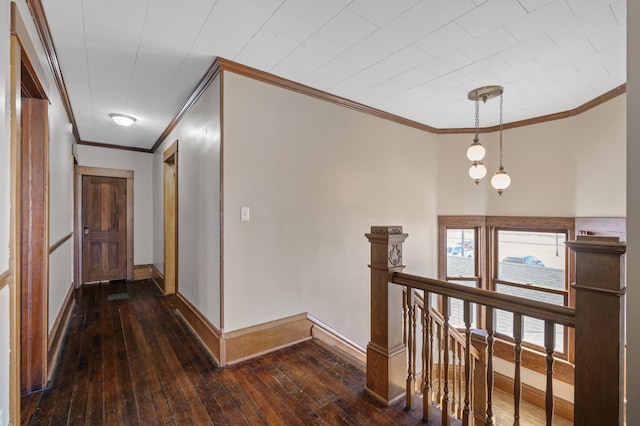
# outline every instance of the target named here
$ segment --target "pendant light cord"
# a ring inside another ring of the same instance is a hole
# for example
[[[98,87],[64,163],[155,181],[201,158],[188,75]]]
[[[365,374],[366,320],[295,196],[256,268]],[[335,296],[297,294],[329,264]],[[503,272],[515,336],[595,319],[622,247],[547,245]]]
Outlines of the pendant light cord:
[[[479,142],[479,101],[476,93],[475,110],[475,136],[474,141],[475,143]]]
[[[499,169],[503,171],[503,95],[501,92],[500,97],[500,101],[499,122]]]

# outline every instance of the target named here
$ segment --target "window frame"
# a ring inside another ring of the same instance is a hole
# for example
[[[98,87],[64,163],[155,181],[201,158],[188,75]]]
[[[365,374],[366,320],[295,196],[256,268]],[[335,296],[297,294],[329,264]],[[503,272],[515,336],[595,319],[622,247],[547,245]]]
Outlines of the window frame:
[[[516,287],[527,287],[517,283],[500,279],[498,275],[499,267],[499,258],[498,235],[499,231],[541,232],[552,233],[564,233],[567,241],[575,240],[575,218],[567,217],[533,217],[505,216],[488,216],[486,220],[488,243],[491,249],[488,261],[490,262],[488,279],[489,285],[489,290],[496,291],[496,286],[500,284]],[[565,246],[565,290],[563,294],[565,298],[565,306],[573,308],[575,304],[575,293],[571,285],[575,280],[575,254]],[[565,352],[558,352],[557,356],[570,362],[574,362],[574,329],[565,327],[563,347]],[[538,352],[544,352],[543,347],[523,341],[522,346]],[[501,340],[513,343],[513,338],[497,333]],[[555,291],[536,287],[536,290],[556,293]]]
[[[478,288],[495,291],[495,284],[502,282],[498,278],[498,247],[497,238],[499,230],[534,232],[544,232],[565,233],[567,241],[575,240],[575,225],[576,219],[572,217],[504,216],[443,216],[438,216],[438,279],[443,281],[462,280],[475,280]],[[475,229],[475,241],[474,254],[476,277],[447,277],[447,233],[448,229]],[[558,353],[559,359],[555,362],[556,378],[573,385],[574,336],[574,329],[565,328],[564,339],[565,354]],[[523,342],[523,366],[545,375],[546,363],[544,349],[536,345]],[[575,280],[575,254],[565,246],[565,272],[566,306],[574,307],[575,295],[571,285]],[[494,355],[504,360],[513,362],[513,338],[499,335],[494,344]],[[486,308],[478,307],[476,322],[479,328],[486,329]],[[442,309],[442,302],[440,297],[439,306]]]
[[[438,231],[439,245],[438,268],[438,278],[442,281],[476,281],[476,288],[487,289],[486,270],[486,228],[485,217],[481,216],[439,216],[438,221],[439,233]],[[472,277],[470,276],[447,276],[447,263],[448,259],[447,252],[447,231],[450,229],[473,229],[475,241],[474,248],[474,263],[476,275]],[[476,323],[480,329],[486,329],[485,311],[483,307],[479,307],[476,311]],[[438,305],[441,312],[442,310],[442,298],[438,297]]]

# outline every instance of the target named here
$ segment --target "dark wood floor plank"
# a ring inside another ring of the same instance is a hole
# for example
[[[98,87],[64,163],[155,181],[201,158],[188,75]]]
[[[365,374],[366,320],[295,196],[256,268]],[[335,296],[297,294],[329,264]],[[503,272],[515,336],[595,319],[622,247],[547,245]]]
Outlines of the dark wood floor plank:
[[[21,424],[24,424],[30,420],[34,415],[39,403],[42,392],[33,392],[22,397],[21,402]]]
[[[225,415],[216,397],[217,391],[222,389],[226,392],[219,382],[215,380],[208,380],[209,374],[216,369],[216,367],[203,349],[198,343],[193,334],[185,328],[174,312],[169,312],[172,321],[178,320],[181,327],[176,327],[169,341],[175,353],[179,355],[178,360],[181,364],[182,368],[195,392],[195,394],[201,403],[213,424],[220,425],[231,424],[229,420]]]
[[[84,425],[86,422],[87,413],[91,408],[89,397],[93,395],[88,391],[92,382],[95,380],[96,368],[102,365],[102,346],[100,341],[96,341],[96,335],[100,333],[101,324],[100,319],[95,317],[96,312],[92,310],[85,310],[84,324],[80,341],[80,345],[75,374],[73,381],[73,388],[70,407],[68,425]],[[103,377],[100,373],[100,381]]]
[[[56,372],[49,388],[23,399],[23,424],[150,425],[307,425],[314,424],[337,425],[343,424],[402,425],[420,424],[421,407],[406,413],[401,402],[387,408],[364,393],[365,372],[317,341],[310,341],[225,368],[217,368],[192,333],[175,313],[172,297],[164,297],[149,280],[130,283],[121,282],[84,287],[76,292],[76,302]],[[125,291],[131,297],[123,300],[106,301],[106,295]]]
[[[80,338],[84,324],[84,318],[86,313],[86,309],[76,309],[72,319],[72,323],[70,328],[65,337],[63,344],[66,349],[61,355],[60,359],[57,364],[52,380],[48,387],[42,391],[39,403],[33,417],[29,420],[28,424],[35,425],[64,424],[67,420],[73,387],[73,379],[75,376],[76,365],[80,348]],[[57,380],[60,377],[67,377],[69,380],[64,381]]]
[[[164,411],[165,416],[170,416],[165,397],[159,398],[157,404],[155,396],[161,388],[157,380],[149,361],[151,354],[145,343],[144,336],[140,329],[136,315],[132,310],[121,310],[121,319],[128,361],[132,382],[132,389],[136,405],[139,421],[144,425],[149,424],[155,420],[160,412]]]
[[[274,389],[280,390],[280,384],[274,380],[268,369],[259,363],[253,363],[248,376],[243,375],[240,379],[244,386],[251,387],[265,400],[265,404],[271,407],[282,419],[286,419],[291,425],[305,425],[318,421],[308,409],[293,398],[282,398],[282,392],[274,392]]]
[[[98,304],[104,315],[104,374],[103,378],[104,394],[104,425],[121,424],[126,419],[133,425],[138,416],[127,419],[124,417],[133,395],[129,392],[125,393],[120,381],[123,375],[118,361],[119,353],[123,352],[120,319],[117,310],[120,301],[105,302],[108,295],[121,293],[125,290],[120,283],[100,285],[102,292]]]
[[[164,389],[169,390],[173,397],[168,401],[180,405],[184,402],[184,408],[179,409],[180,415],[184,415],[183,422],[187,421],[187,416],[193,424],[208,424],[212,422],[203,404],[194,388],[192,381],[180,362],[179,357],[186,355],[181,353],[185,349],[175,347],[175,335],[166,329],[163,325],[169,322],[174,322],[178,320],[169,312],[165,311],[156,317],[154,322],[140,316],[139,321],[147,331],[146,338],[156,346],[156,358],[160,360],[156,365],[156,370],[161,381]],[[172,411],[176,414],[177,409]]]

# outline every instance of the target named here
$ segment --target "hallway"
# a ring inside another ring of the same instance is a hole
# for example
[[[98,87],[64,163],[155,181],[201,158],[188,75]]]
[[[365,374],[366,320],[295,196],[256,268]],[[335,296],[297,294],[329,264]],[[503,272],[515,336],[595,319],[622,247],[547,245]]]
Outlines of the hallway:
[[[193,336],[174,313],[170,297],[164,298],[151,280],[86,286],[77,291],[75,307],[54,378],[46,390],[22,397],[22,424],[39,425],[85,424],[89,425],[212,424],[378,424],[382,425],[419,424],[422,410],[421,403],[411,412],[406,412],[402,401],[386,408],[364,394],[365,373],[317,341],[310,341],[223,369],[215,367]]]

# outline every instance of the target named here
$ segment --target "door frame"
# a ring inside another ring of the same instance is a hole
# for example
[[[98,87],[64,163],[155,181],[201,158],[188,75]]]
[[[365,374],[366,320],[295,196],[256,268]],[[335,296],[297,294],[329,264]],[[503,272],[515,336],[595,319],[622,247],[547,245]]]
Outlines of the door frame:
[[[22,174],[21,160],[22,134],[22,119],[21,100],[23,92],[29,93],[29,97],[48,100],[49,85],[44,70],[38,60],[38,55],[23,19],[15,3],[11,2],[10,17],[10,70],[9,75],[10,85],[9,89],[10,169],[10,243],[9,260],[10,323],[9,388],[9,424],[19,424],[21,416],[20,398],[21,390],[21,338],[23,325],[21,320],[22,298],[21,255],[24,243],[21,238],[23,213],[21,204],[22,192],[21,178]],[[49,226],[48,221],[48,180],[46,186],[45,214],[46,219],[43,244],[48,245]],[[45,247],[44,256],[45,271],[48,267],[49,247]],[[48,324],[46,307],[39,304],[45,319],[45,328]],[[44,278],[44,291],[48,298],[48,273]],[[49,333],[45,332],[41,344],[47,347]],[[48,178],[48,155],[45,159],[47,169],[45,173]],[[47,378],[45,365],[44,380]],[[48,127],[48,115],[45,119]]]
[[[163,152],[163,253],[163,272],[164,276],[163,285],[164,295],[173,294],[178,292],[178,195],[178,139]],[[166,213],[171,211],[172,215]],[[172,232],[168,231],[172,228]]]
[[[79,248],[74,255],[74,270],[78,271],[75,287],[77,288],[81,286],[83,282],[82,247],[82,210],[83,206],[82,193],[82,180],[83,176],[92,176],[122,178],[126,179],[126,237],[127,243],[126,280],[134,280],[133,254],[134,244],[134,225],[133,221],[134,213],[134,170],[115,169],[86,166],[76,166],[76,190],[77,200],[74,213],[76,225],[75,234],[75,246]]]
[[[29,393],[45,388],[50,375],[48,362],[49,344],[49,229],[49,174],[48,101],[44,99],[23,97],[21,101],[21,179],[21,259],[20,281],[21,303],[21,392]]]

